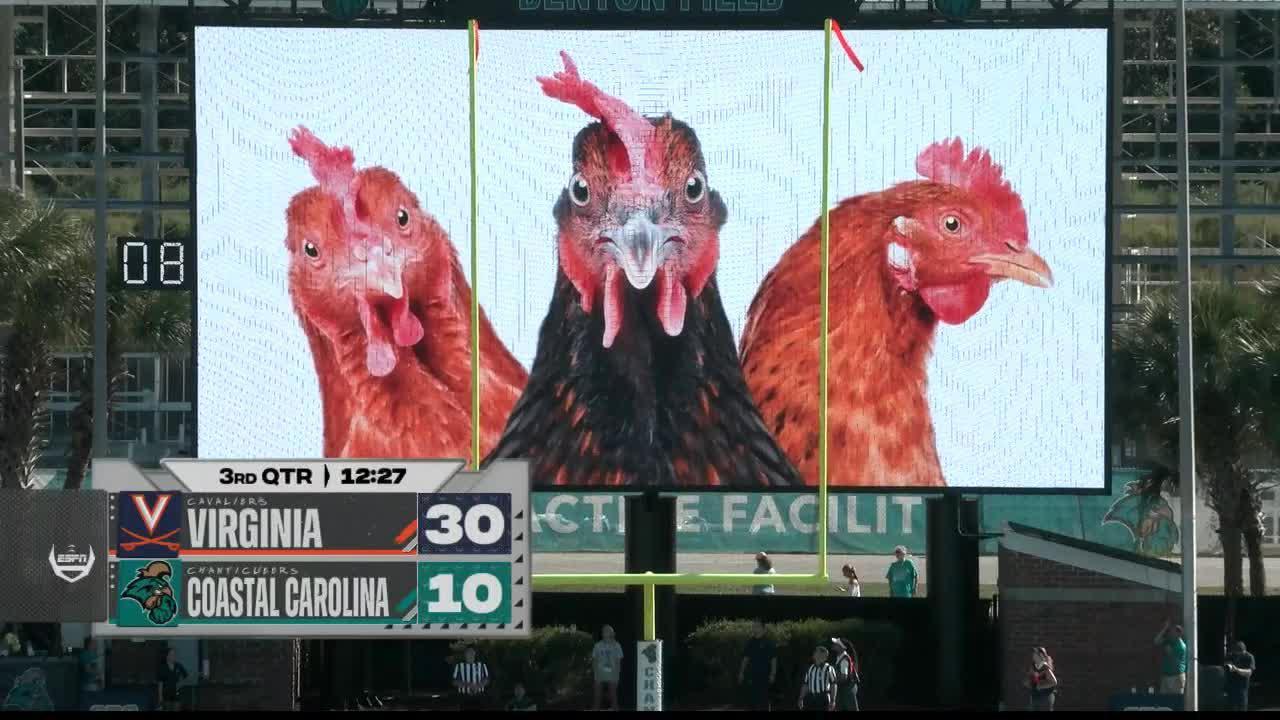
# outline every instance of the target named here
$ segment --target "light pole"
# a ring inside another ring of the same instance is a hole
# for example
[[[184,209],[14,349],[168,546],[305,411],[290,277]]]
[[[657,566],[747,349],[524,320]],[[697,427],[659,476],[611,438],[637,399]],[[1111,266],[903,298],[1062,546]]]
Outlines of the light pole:
[[[1182,621],[1187,652],[1186,686],[1184,699],[1186,711],[1196,711],[1198,707],[1197,566],[1196,497],[1193,352],[1192,333],[1190,212],[1187,77],[1186,59],[1188,50],[1185,0],[1178,0],[1176,26],[1177,159],[1179,179],[1178,219],[1179,333],[1179,352],[1178,359],[1180,452],[1179,465],[1181,521],[1182,591]]]

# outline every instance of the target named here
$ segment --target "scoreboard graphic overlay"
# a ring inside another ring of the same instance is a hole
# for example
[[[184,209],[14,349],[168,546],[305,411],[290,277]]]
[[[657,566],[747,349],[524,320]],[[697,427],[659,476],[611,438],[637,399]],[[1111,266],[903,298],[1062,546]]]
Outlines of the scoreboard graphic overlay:
[[[274,461],[164,460],[165,472],[144,473],[127,461],[95,461],[95,486],[110,488],[109,511],[108,623],[95,623],[95,632],[103,636],[306,637],[434,636],[439,637],[525,637],[531,632],[531,528],[528,465],[520,461],[495,463],[483,472],[462,472],[462,461]]]

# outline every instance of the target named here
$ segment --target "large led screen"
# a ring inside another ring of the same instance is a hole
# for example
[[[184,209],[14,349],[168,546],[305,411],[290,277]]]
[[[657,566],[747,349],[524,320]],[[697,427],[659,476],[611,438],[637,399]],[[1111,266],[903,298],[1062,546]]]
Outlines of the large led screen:
[[[197,168],[197,451],[206,458],[364,457],[468,457],[471,439],[469,315],[456,309],[470,304],[463,263],[470,256],[470,190],[467,30],[197,28],[195,37]]]
[[[871,487],[1102,490],[1106,487],[1104,427],[1107,302],[1107,31],[1102,29],[966,30],[849,32],[868,69],[861,73],[836,50],[831,93],[830,284],[829,481],[834,488]],[[809,397],[791,396],[795,402],[817,405]]]
[[[821,218],[823,193],[824,32],[484,30],[471,116],[467,30],[200,28],[196,34],[198,451],[204,457],[471,457],[473,400],[483,458],[527,458],[538,488],[801,490],[819,483]],[[938,29],[847,33],[867,69],[859,73],[832,41],[828,199],[830,227],[829,479],[833,489],[1103,490],[1105,481],[1107,31]],[[477,395],[473,394],[470,314],[473,289],[480,305]]]
[[[495,455],[529,458],[535,483],[568,487],[645,485],[769,489],[817,482],[798,473],[751,397],[736,351],[750,304],[770,268],[821,211],[823,31],[804,32],[484,31],[478,100],[481,267],[479,293],[500,338],[531,372]],[[794,342],[817,346],[819,327],[794,328]],[[817,412],[793,420],[806,436],[817,436]],[[815,287],[821,268],[815,256],[804,263],[805,283]],[[816,367],[794,389],[817,389]]]

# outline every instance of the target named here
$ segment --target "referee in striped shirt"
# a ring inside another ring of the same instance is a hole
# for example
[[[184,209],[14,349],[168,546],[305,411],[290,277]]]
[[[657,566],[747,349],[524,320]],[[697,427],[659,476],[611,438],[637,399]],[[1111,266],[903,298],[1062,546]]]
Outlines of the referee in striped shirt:
[[[482,662],[477,661],[475,649],[468,647],[465,651],[465,661],[454,666],[453,683],[460,694],[461,708],[465,710],[472,709],[482,709],[484,705],[484,695],[487,689],[490,678],[487,666]]]
[[[827,662],[829,650],[819,645],[813,652],[813,663],[806,671],[801,687],[798,705],[803,710],[827,711],[834,709],[837,677],[835,669]]]

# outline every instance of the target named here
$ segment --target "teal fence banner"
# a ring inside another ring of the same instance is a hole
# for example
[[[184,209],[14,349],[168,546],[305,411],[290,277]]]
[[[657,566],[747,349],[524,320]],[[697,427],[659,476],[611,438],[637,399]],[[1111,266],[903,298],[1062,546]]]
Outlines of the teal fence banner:
[[[983,531],[996,532],[1009,521],[1144,554],[1167,555],[1177,548],[1178,533],[1174,514],[1166,498],[1146,499],[1136,494],[1131,483],[1137,480],[1137,472],[1120,471],[1113,474],[1113,494],[1089,496],[985,496],[982,501]],[[763,550],[772,553],[807,553],[816,551],[816,493],[676,493],[679,552],[744,554]],[[898,544],[923,551],[925,544],[925,495],[831,494],[828,505],[829,551],[838,555],[888,554]],[[534,549],[538,552],[622,552],[625,527],[625,493],[552,493],[534,493]],[[982,551],[995,553],[995,541],[986,541]]]

